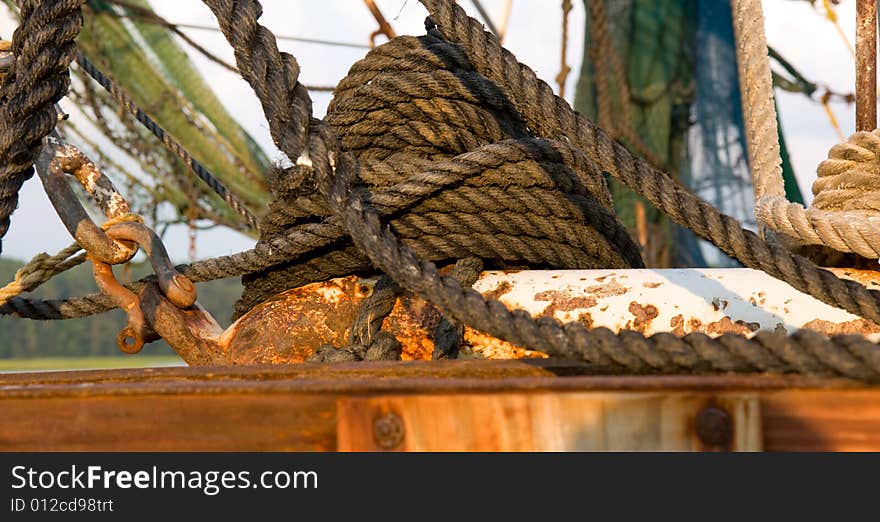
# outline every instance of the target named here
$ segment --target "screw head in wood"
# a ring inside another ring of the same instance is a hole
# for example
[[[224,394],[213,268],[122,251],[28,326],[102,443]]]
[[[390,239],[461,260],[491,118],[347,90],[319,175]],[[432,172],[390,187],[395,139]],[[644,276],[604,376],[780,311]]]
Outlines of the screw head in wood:
[[[731,419],[728,413],[719,407],[711,406],[703,409],[697,414],[695,426],[697,435],[702,443],[707,446],[726,447],[731,443],[733,435],[733,429]]]
[[[396,414],[392,412],[387,412],[375,419],[373,425],[373,433],[376,444],[381,448],[387,450],[391,450],[397,447],[403,442],[405,435],[405,429],[402,419]]]

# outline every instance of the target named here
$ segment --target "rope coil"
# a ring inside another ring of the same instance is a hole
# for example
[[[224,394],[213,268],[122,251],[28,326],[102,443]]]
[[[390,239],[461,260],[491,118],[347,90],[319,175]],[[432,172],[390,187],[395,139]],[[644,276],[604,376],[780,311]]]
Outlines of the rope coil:
[[[492,261],[501,267],[514,264],[556,268],[643,267],[638,248],[613,214],[611,198],[598,167],[580,150],[562,143],[537,140],[494,84],[474,70],[459,48],[433,35],[419,38],[401,36],[375,49],[354,65],[338,86],[325,118],[345,149],[359,161],[359,181],[373,193],[370,201],[390,217],[390,227],[423,258],[446,263],[469,256]],[[331,277],[371,270],[369,259],[350,249],[352,257],[339,264],[331,257],[350,246],[343,244],[331,252],[316,249],[295,261],[244,277],[245,291],[235,311],[239,315],[278,292],[315,281],[314,269],[304,263],[311,260]],[[288,171],[269,179],[275,198],[271,203],[261,244],[278,240],[291,230],[305,229],[332,214],[314,188],[314,183]]]
[[[11,69],[4,75],[0,84],[0,187],[0,242],[8,230],[11,216],[17,206],[19,191],[24,182],[34,175],[33,163],[42,141],[54,128],[56,121],[55,104],[66,94],[70,81],[68,68],[75,54],[75,39],[82,25],[82,19],[79,0],[23,0],[20,4],[22,22],[13,35],[12,50],[16,59]]]

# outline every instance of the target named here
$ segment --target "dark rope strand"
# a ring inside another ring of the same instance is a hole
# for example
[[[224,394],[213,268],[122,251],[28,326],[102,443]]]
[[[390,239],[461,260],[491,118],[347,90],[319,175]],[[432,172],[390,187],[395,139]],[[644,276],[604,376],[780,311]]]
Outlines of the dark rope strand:
[[[681,340],[667,334],[646,339],[635,332],[624,332],[616,337],[607,330],[588,331],[576,322],[562,327],[552,320],[536,320],[521,312],[511,312],[498,302],[487,302],[475,292],[462,292],[455,278],[440,279],[432,263],[420,264],[407,249],[398,244],[392,234],[381,226],[377,215],[371,210],[365,214],[359,199],[349,199],[345,177],[352,176],[354,161],[343,153],[338,153],[332,135],[322,129],[315,129],[311,153],[318,158],[334,156],[333,166],[325,163],[316,164],[315,172],[326,174],[325,180],[337,179],[336,189],[328,195],[333,207],[346,216],[347,228],[359,246],[369,254],[375,263],[406,287],[435,302],[452,299],[452,306],[448,300],[441,308],[453,316],[492,333],[533,346],[546,342],[556,354],[581,357],[595,364],[597,368],[626,368],[630,370],[655,371],[681,371],[689,367],[696,371],[752,371],[783,370],[794,367],[809,373],[837,373],[865,379],[876,379],[877,361],[866,358],[864,350],[842,350],[814,332],[799,332],[788,338],[774,334],[759,334],[757,342],[735,336],[731,347],[726,346],[731,335],[713,341],[704,335],[692,334]],[[760,346],[763,340],[780,356],[755,350],[741,350],[743,342],[749,347]],[[849,366],[856,355],[871,365],[870,369]],[[398,263],[400,270],[394,270],[393,260],[400,261],[399,256],[409,256],[408,262]],[[433,277],[422,278],[425,266],[433,270]],[[624,339],[623,351],[619,350],[612,339]],[[497,328],[492,325],[492,316],[505,324]],[[438,282],[449,283],[448,287],[429,284]],[[468,297],[472,303],[460,300],[456,296]],[[812,356],[813,349],[821,353],[819,357]],[[649,341],[656,346],[645,346]],[[476,321],[472,312],[478,313]]]
[[[691,334],[683,338],[662,334],[646,338],[637,332],[625,331],[615,335],[606,329],[588,330],[576,322],[561,326],[555,320],[536,320],[523,311],[510,311],[498,301],[486,301],[476,291],[463,289],[455,278],[441,278],[431,262],[419,262],[409,249],[401,245],[390,231],[382,226],[377,213],[361,199],[363,192],[351,192],[356,162],[349,154],[340,151],[332,132],[321,126],[315,126],[309,131],[310,153],[315,160],[314,170],[332,208],[344,216],[347,229],[358,246],[367,253],[376,264],[403,286],[439,305],[444,312],[479,329],[526,346],[539,346],[554,355],[580,358],[592,364],[597,371],[662,372],[792,371],[823,375],[841,375],[875,381],[880,373],[880,363],[874,343],[838,337],[830,340],[815,332],[802,331],[789,336],[762,332],[752,341],[739,336],[726,335],[714,340],[702,334]],[[280,134],[284,128],[274,130]]]
[[[20,4],[22,23],[13,35],[12,48],[15,61],[0,85],[0,242],[9,229],[11,216],[18,204],[18,194],[24,182],[33,176],[33,162],[44,138],[54,129],[57,118],[55,105],[67,92],[70,82],[68,67],[73,58],[75,50],[74,41],[82,23],[79,0],[23,0]]]
[[[448,316],[497,337],[519,345],[538,349],[552,356],[582,360],[590,364],[594,372],[650,374],[655,373],[798,373],[821,376],[841,376],[872,382],[880,381],[880,352],[876,344],[857,336],[837,336],[830,338],[810,330],[801,330],[787,337],[780,333],[760,332],[752,339],[728,333],[716,339],[700,333],[692,333],[680,338],[667,332],[647,337],[638,332],[625,330],[616,334],[605,328],[589,330],[576,321],[562,325],[552,318],[535,319],[523,310],[509,310],[500,302],[483,298],[477,291],[463,288],[455,277],[441,277],[433,263],[420,261],[381,224],[377,214],[350,190],[352,163],[339,162],[331,172],[335,181],[330,193],[336,209],[344,215],[355,243],[370,256],[374,263],[404,287],[435,304]]]
[[[464,324],[457,320],[442,316],[440,321],[433,333],[434,349],[432,353],[432,360],[447,359],[454,359],[458,358],[464,335]],[[478,279],[483,267],[481,260],[477,258],[467,258],[458,261],[453,267],[451,276],[457,279],[464,288],[471,287]]]

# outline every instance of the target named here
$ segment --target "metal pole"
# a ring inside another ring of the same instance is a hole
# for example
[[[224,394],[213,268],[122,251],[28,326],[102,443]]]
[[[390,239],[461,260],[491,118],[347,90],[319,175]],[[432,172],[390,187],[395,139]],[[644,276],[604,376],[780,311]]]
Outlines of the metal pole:
[[[877,127],[877,78],[876,74],[877,54],[877,7],[876,0],[857,0],[856,47],[856,131],[871,131]]]

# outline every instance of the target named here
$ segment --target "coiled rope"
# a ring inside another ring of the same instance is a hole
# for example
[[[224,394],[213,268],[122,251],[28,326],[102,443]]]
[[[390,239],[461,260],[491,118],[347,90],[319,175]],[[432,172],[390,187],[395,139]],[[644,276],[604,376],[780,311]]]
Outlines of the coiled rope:
[[[841,252],[852,252],[869,259],[880,259],[880,130],[870,132],[858,132],[851,136],[846,142],[836,145],[829,151],[828,158],[820,164],[817,170],[818,177],[813,186],[814,199],[810,208],[788,202],[784,196],[765,196],[757,201],[756,214],[760,222],[802,244],[826,246]]]
[[[677,185],[668,176],[635,157],[587,119],[575,112],[527,67],[521,64],[459,7],[447,0],[422,0],[437,27],[432,27],[431,38],[453,44],[474,71],[495,85],[496,104],[525,124],[531,136],[484,145],[479,150],[432,162],[430,170],[420,170],[387,188],[369,189],[369,182],[360,185],[359,172],[378,172],[388,162],[390,175],[404,168],[395,166],[393,151],[381,160],[370,153],[359,159],[340,144],[329,124],[311,118],[311,104],[307,92],[298,81],[299,68],[292,56],[280,53],[270,32],[257,23],[262,8],[253,0],[206,0],[235,51],[237,66],[260,98],[276,145],[297,163],[294,169],[278,174],[281,191],[301,204],[278,227],[282,232],[248,252],[184,268],[196,278],[275,265],[259,255],[290,260],[350,237],[356,248],[336,250],[337,260],[365,255],[400,286],[436,304],[449,318],[506,340],[553,355],[584,360],[598,372],[634,373],[793,372],[815,375],[836,375],[871,381],[880,380],[880,353],[876,345],[858,336],[827,337],[805,329],[790,336],[762,331],[753,340],[730,334],[714,339],[696,332],[680,338],[668,333],[647,337],[632,331],[588,330],[576,322],[563,325],[549,318],[535,319],[522,311],[509,311],[501,302],[485,299],[453,277],[441,276],[433,262],[419,258],[417,247],[407,246],[404,234],[380,222],[404,205],[389,205],[400,200],[411,206],[450,186],[462,186],[509,162],[553,160],[563,165],[595,165],[625,182],[680,224],[691,229],[749,267],[760,269],[819,299],[875,321],[880,320],[878,294],[854,282],[842,280],[780,246],[766,242]],[[50,304],[13,299],[1,310],[26,315],[47,312],[64,315],[102,307],[100,302],[84,300]],[[320,222],[308,223],[309,206],[332,214]],[[397,105],[407,86],[404,82],[384,100]],[[420,63],[409,58],[400,68],[418,67]],[[380,112],[364,95],[365,110]],[[357,139],[359,134],[340,134],[340,140]],[[359,87],[370,93],[375,81]]]
[[[637,246],[614,216],[611,199],[599,169],[583,152],[561,141],[538,141],[494,84],[474,70],[459,48],[431,34],[422,38],[400,37],[374,50],[354,65],[337,87],[326,120],[340,140],[342,148],[355,156],[359,165],[359,181],[373,192],[370,201],[390,217],[390,228],[422,258],[445,263],[469,257],[522,266],[570,268],[643,267]],[[289,263],[244,277],[245,291],[235,313],[239,314],[280,291],[330,277],[373,270],[370,261],[347,241],[331,250],[317,249]],[[292,231],[313,226],[332,214],[310,176],[288,171],[269,179],[275,197],[263,226],[262,243],[277,241]]]

